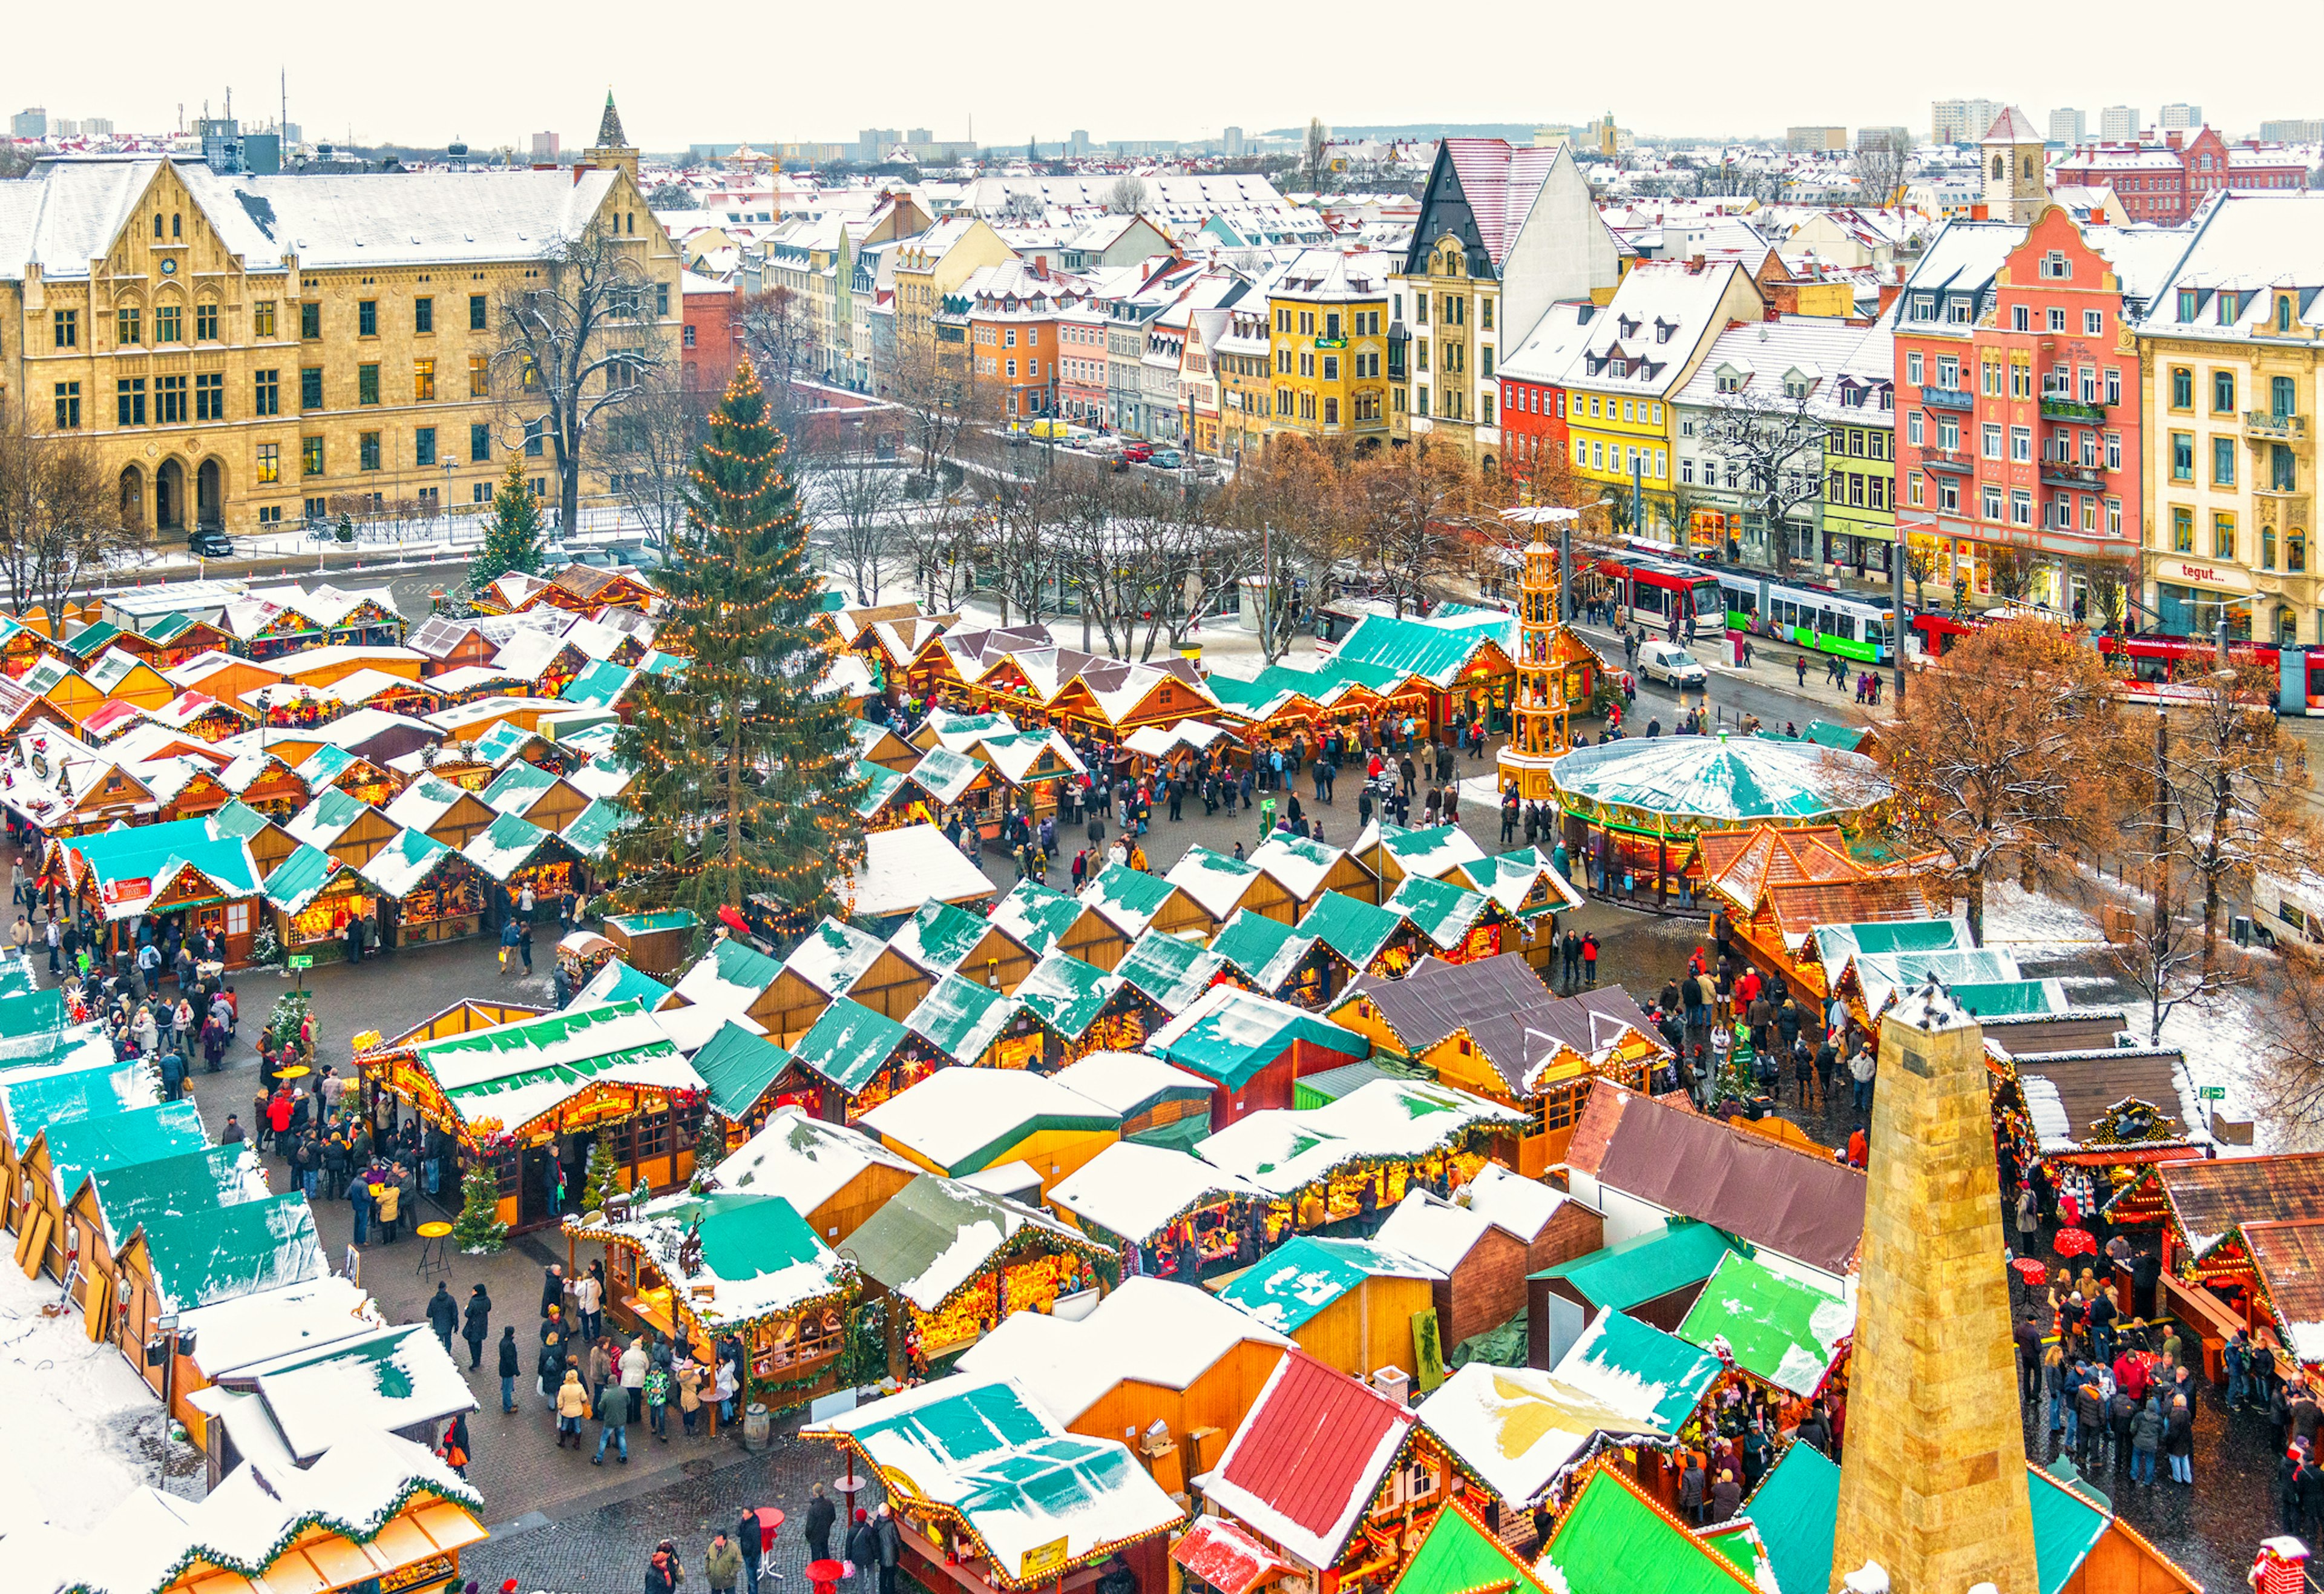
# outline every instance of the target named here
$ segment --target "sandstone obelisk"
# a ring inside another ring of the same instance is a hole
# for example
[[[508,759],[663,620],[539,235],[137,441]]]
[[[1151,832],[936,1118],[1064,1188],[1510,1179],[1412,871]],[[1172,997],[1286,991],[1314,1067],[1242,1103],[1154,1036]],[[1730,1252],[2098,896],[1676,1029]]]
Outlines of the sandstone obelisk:
[[[1903,998],[1884,1018],[1869,1144],[1868,1206],[1854,1342],[1849,1363],[1847,1436],[1837,1511],[1831,1587],[1871,1560],[1886,1570],[1893,1594],[1959,1594],[1988,1581],[2003,1594],[2039,1594],[1982,1030],[1933,982]]]

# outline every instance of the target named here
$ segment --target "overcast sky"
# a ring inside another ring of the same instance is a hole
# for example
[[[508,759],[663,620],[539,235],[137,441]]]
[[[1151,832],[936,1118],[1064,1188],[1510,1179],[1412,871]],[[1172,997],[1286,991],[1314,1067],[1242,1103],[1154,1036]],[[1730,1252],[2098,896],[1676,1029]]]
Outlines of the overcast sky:
[[[610,81],[632,143],[655,151],[714,141],[852,141],[861,127],[928,128],[942,137],[1004,145],[1087,129],[1093,138],[1203,138],[1235,124],[1252,133],[1323,116],[1330,125],[1583,122],[1610,108],[1622,125],[1647,134],[1779,134],[1786,124],[1905,125],[1925,136],[1932,97],[1982,97],[2019,103],[2042,128],[2052,106],[2133,105],[2151,125],[2162,102],[2192,101],[2224,132],[2254,132],[2262,117],[2324,116],[2324,84],[2300,51],[2255,46],[2265,25],[2196,25],[2186,10],[2145,0],[2089,8],[1987,4],[1932,11],[1887,5],[1770,12],[1701,0],[1606,8],[1515,3],[1433,8],[1355,0],[1341,5],[1057,8],[994,13],[913,0],[785,7],[644,5],[577,0],[535,14],[339,5],[191,21],[181,5],[114,0],[97,32],[77,6],[12,5],[0,74],[5,110],[42,104],[57,117],[111,116],[120,130],[167,131],[232,91],[245,120],[273,116],[280,68],[288,70],[290,116],[311,137],[437,145],[460,136],[482,151],[554,129],[570,148],[588,143]],[[1463,31],[1497,34],[1464,47],[1449,35]]]

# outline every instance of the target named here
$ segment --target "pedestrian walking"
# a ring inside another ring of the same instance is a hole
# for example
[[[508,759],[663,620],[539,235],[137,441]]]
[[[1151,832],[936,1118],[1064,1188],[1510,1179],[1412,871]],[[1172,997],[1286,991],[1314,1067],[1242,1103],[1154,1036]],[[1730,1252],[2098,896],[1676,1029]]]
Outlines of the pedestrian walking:
[[[734,1540],[722,1530],[711,1539],[704,1565],[706,1581],[712,1594],[733,1594],[742,1576],[742,1567],[741,1552]]]
[[[620,1462],[624,1465],[628,1462],[626,1430],[631,1406],[631,1392],[620,1384],[608,1382],[599,1392],[595,1414],[602,1427],[592,1465],[602,1465],[609,1441],[616,1445]]]
[[[428,1321],[448,1355],[450,1350],[452,1335],[461,1318],[458,1304],[449,1293],[445,1283],[439,1279],[433,1293],[427,1303],[425,1314]]]
[[[514,1325],[505,1325],[497,1349],[497,1365],[501,1385],[502,1408],[504,1413],[513,1413],[517,1409],[514,1398],[515,1380],[521,1371],[521,1350],[516,1341]]]
[[[471,1296],[466,1305],[461,1333],[468,1344],[471,1354],[471,1371],[480,1368],[483,1348],[489,1336],[491,1302],[484,1284],[480,1282],[473,1286]]]
[[[900,1532],[894,1519],[891,1505],[884,1499],[879,1507],[874,1527],[874,1536],[877,1556],[879,1594],[897,1594],[897,1578],[901,1549]]]

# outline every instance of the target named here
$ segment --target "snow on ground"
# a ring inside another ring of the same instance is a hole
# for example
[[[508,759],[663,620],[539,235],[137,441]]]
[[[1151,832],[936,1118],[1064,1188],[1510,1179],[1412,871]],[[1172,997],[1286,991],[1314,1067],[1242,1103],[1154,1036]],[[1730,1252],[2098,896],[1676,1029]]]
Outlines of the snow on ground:
[[[88,1342],[78,1310],[53,1319],[42,1318],[39,1307],[58,1298],[58,1287],[50,1280],[29,1281],[15,1268],[0,1266],[0,1405],[20,1441],[0,1445],[0,1539],[37,1523],[76,1533],[92,1528],[136,1486],[162,1483],[155,1460],[163,1446],[163,1418],[159,1402],[111,1344]]]
[[[1989,885],[1985,892],[1984,945],[2013,952],[2022,958],[2058,954],[2104,944],[2104,935],[2097,919],[2081,908],[2039,893],[2027,893],[2012,882],[1998,881]],[[1966,923],[1966,904],[1957,906],[1953,917]]]

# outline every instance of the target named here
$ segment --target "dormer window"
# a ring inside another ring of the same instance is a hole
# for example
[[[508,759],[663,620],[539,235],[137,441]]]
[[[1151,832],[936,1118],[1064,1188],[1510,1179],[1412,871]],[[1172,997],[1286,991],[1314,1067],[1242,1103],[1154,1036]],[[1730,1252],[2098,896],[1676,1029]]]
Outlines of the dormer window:
[[[2040,263],[2040,276],[2053,280],[2070,280],[2072,273],[2071,263],[2061,251],[2053,250],[2047,253]]]
[[[1723,394],[1739,393],[1743,385],[1742,375],[1735,370],[1723,368],[1716,373],[1715,380],[1717,391]]]

